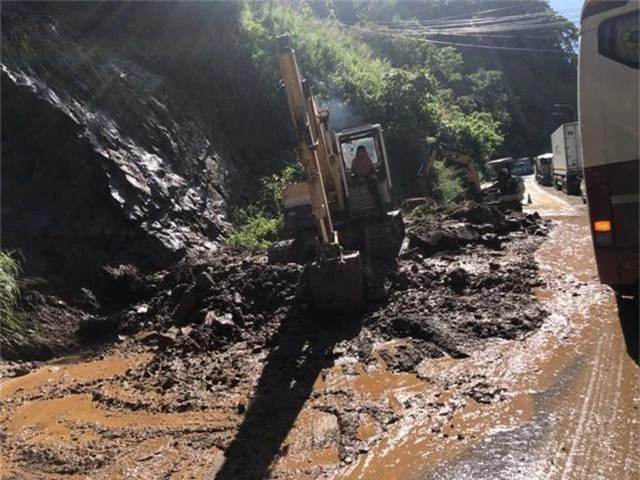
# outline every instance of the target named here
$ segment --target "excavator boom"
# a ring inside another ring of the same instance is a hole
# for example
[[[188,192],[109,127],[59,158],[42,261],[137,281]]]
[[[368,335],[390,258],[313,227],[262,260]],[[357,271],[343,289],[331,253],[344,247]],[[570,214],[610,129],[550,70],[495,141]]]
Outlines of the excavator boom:
[[[334,228],[329,201],[328,189],[330,185],[338,204],[343,203],[339,173],[335,171],[335,160],[325,127],[327,116],[319,111],[308,86],[304,86],[289,35],[278,36],[280,68],[290,114],[292,127],[296,138],[296,153],[304,172],[313,216],[320,247],[319,257],[307,267],[312,294],[316,308],[320,310],[344,312],[358,310],[364,306],[364,296],[360,255],[358,251],[344,252],[339,242],[338,233]]]

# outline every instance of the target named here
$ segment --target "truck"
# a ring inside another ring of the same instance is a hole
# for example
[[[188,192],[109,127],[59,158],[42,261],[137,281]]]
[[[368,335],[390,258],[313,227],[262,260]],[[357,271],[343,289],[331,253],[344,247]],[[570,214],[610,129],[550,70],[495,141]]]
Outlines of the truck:
[[[546,153],[541,155],[534,157],[535,169],[535,178],[537,183],[543,186],[549,186],[553,185],[553,176],[552,165],[553,153]]]
[[[570,195],[578,195],[580,192],[579,187],[583,177],[582,168],[582,156],[579,125],[578,122],[564,123],[555,131],[551,134],[553,177],[553,184],[556,189],[564,192]]]
[[[524,176],[533,174],[534,172],[533,164],[530,157],[522,157],[514,160],[512,167],[512,173],[519,176]]]

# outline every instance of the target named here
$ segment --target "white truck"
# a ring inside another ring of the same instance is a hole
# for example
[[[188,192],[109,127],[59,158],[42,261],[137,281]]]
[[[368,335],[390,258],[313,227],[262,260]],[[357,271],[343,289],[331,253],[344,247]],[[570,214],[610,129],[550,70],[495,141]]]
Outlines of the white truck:
[[[562,189],[566,194],[577,195],[580,193],[580,184],[583,176],[582,167],[582,157],[579,125],[578,121],[561,125],[551,136],[552,151],[553,183],[554,187],[559,190]]]

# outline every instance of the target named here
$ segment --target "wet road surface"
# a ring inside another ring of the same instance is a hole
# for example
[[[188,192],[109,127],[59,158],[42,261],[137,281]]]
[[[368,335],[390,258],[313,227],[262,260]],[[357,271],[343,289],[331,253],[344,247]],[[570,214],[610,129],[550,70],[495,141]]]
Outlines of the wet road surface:
[[[356,358],[344,356],[331,365],[310,361],[317,374],[309,377],[295,422],[278,443],[268,472],[272,479],[545,479],[635,479],[640,468],[640,369],[626,354],[615,296],[597,281],[585,208],[579,197],[569,197],[526,179],[527,193],[532,199],[526,210],[536,211],[555,222],[551,235],[535,254],[543,284],[534,292],[550,314],[541,327],[520,341],[500,340],[466,358],[423,359],[415,373],[391,373],[381,353],[406,347],[401,339],[374,345],[374,365],[365,365]],[[3,445],[0,478],[43,478],[40,471],[29,470],[29,464],[13,465],[15,458],[31,457],[31,464],[62,462],[45,478],[214,478],[224,463],[224,452],[243,420],[244,407],[253,394],[249,389],[220,397],[217,406],[205,411],[171,412],[108,408],[89,395],[74,392],[81,386],[100,385],[123,406],[139,401],[141,396],[129,387],[126,372],[149,360],[148,352],[127,351],[124,347],[101,359],[58,359],[29,374],[0,383],[2,438]],[[84,454],[91,476],[65,471],[64,458],[75,458]],[[345,456],[341,437],[352,436],[359,448]],[[623,315],[638,317],[637,304],[622,305]],[[144,392],[144,401],[151,405],[160,400],[155,392]],[[69,394],[61,398],[43,398],[60,388]]]
[[[530,177],[525,184],[533,202],[526,208],[552,218],[557,224],[550,238],[536,254],[546,286],[537,292],[552,313],[547,324],[516,349],[527,350],[514,355],[529,366],[516,384],[532,401],[532,417],[518,427],[497,432],[456,458],[441,465],[435,465],[413,478],[456,479],[637,479],[640,471],[640,370],[627,354],[619,323],[619,314],[638,320],[638,302],[622,305],[619,311],[614,294],[607,288],[598,284],[588,227],[587,212],[579,197],[568,197],[550,188],[538,186]]]

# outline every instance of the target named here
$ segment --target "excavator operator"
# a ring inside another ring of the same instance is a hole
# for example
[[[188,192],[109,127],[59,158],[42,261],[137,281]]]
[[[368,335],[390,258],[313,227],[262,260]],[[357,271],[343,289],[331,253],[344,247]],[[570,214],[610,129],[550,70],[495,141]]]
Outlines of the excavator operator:
[[[378,180],[375,167],[364,145],[359,145],[356,150],[356,156],[351,165],[351,170],[355,177],[366,182],[367,189],[372,196],[374,197],[377,209],[382,210],[382,201],[378,186]]]

